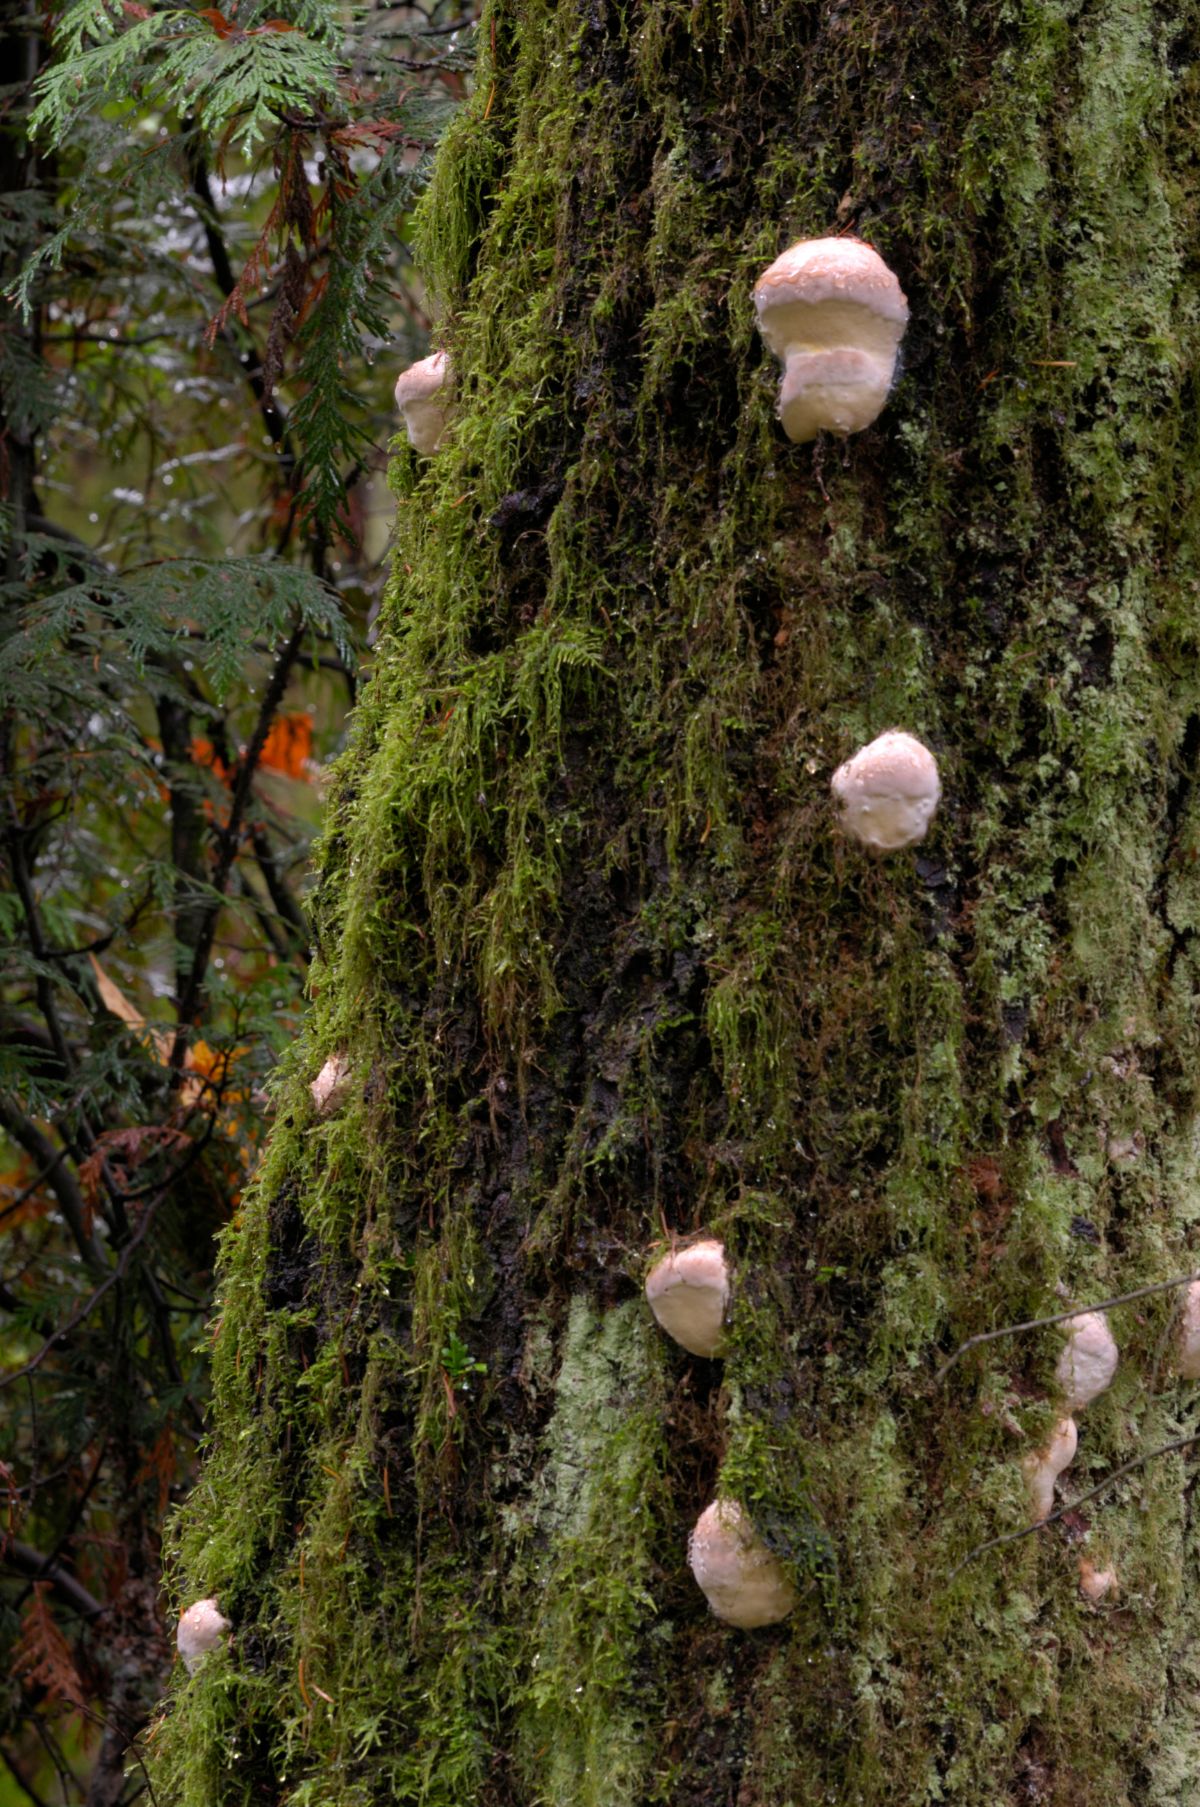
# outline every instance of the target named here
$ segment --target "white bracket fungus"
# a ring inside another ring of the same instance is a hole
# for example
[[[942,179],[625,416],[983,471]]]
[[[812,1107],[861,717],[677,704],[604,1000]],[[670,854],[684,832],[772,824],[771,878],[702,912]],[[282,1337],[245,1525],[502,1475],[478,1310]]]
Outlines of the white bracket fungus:
[[[746,1514],[736,1502],[717,1499],[702,1513],[689,1538],[688,1563],[715,1616],[741,1629],[753,1629],[784,1619],[797,1603],[795,1591],[780,1565],[755,1532]]]
[[[798,242],[785,251],[760,277],[753,291],[759,328],[768,347],[784,365],[778,410],[786,435],[795,443],[810,441],[823,429],[842,436],[869,427],[884,407],[894,376],[897,351],[909,317],[908,303],[893,272],[871,246],[856,238],[825,238]]]
[[[1081,1556],[1079,1560],[1079,1587],[1085,1598],[1094,1603],[1100,1602],[1113,1588],[1117,1579],[1115,1571],[1111,1569],[1097,1570],[1087,1558]]]
[[[1066,1325],[1067,1341],[1056,1366],[1056,1380],[1062,1392],[1066,1410],[1073,1412],[1087,1406],[1109,1387],[1118,1366],[1118,1349],[1105,1315],[1098,1312],[1085,1312],[1071,1319]]]
[[[657,1322],[672,1338],[694,1355],[710,1358],[719,1352],[729,1294],[729,1281],[724,1248],[718,1240],[704,1240],[664,1256],[652,1269],[645,1282],[646,1296]]]
[[[350,1092],[352,1080],[350,1062],[344,1054],[335,1054],[328,1058],[309,1087],[314,1106],[321,1117],[331,1116],[339,1110]]]
[[[1187,1379],[1200,1379],[1200,1281],[1192,1281],[1186,1290],[1182,1315],[1179,1323],[1176,1366],[1180,1376]]]
[[[450,418],[450,407],[447,396],[451,372],[446,353],[437,353],[415,363],[400,375],[395,388],[395,404],[404,416],[409,443],[422,455],[431,456],[438,450]]]
[[[1023,1463],[1035,1522],[1039,1523],[1050,1515],[1054,1508],[1054,1491],[1057,1478],[1073,1459],[1077,1446],[1077,1428],[1072,1418],[1067,1417],[1057,1423],[1046,1446],[1042,1449],[1025,1456]]]
[[[838,768],[831,781],[842,829],[875,852],[891,852],[923,840],[940,798],[940,781],[935,756],[914,736],[900,730],[887,730]]]
[[[181,1615],[177,1632],[177,1647],[189,1674],[194,1674],[202,1658],[210,1651],[220,1645],[223,1635],[231,1629],[231,1622],[220,1613],[215,1597],[197,1601]]]

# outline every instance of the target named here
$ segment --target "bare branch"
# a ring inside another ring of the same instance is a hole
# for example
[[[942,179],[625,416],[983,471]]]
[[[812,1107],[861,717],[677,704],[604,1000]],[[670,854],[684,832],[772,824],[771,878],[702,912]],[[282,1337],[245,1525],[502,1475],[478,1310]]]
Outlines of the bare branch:
[[[51,1188],[83,1259],[93,1273],[104,1273],[105,1261],[100,1248],[88,1229],[88,1209],[74,1175],[63,1163],[65,1159],[42,1131],[0,1093],[0,1125],[45,1171],[46,1182]]]
[[[58,1593],[86,1619],[98,1618],[107,1610],[83,1585],[58,1562],[30,1545],[14,1539],[0,1546],[0,1558],[8,1567],[30,1579],[50,1582]]]
[[[975,1547],[952,1570],[947,1580],[948,1586],[959,1573],[979,1556],[991,1550],[1023,1539],[1066,1516],[1095,1498],[1123,1476],[1157,1458],[1186,1448],[1200,1441],[1200,1431],[1138,1455],[1109,1473],[1102,1481],[1069,1504],[1065,1505],[1043,1519],[1014,1532],[995,1537]]]
[[[1200,1273],[1192,1272],[1167,1281],[1150,1285],[1088,1305],[1078,1305],[1058,1313],[1003,1327],[971,1337],[959,1346],[945,1362],[934,1378],[934,1386],[940,1385],[952,1367],[969,1351],[990,1342],[1032,1330],[1069,1321],[1088,1311],[1103,1312],[1145,1298],[1170,1291],[1200,1280]]]

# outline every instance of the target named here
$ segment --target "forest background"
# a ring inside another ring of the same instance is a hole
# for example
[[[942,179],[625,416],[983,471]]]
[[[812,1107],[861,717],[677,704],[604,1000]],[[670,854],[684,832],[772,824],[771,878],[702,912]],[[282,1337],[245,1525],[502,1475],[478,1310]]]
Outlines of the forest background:
[[[94,0],[46,9],[7,0],[0,112],[0,525],[4,560],[0,642],[0,1510],[0,1807],[150,1798],[138,1740],[173,1660],[160,1597],[160,1528],[194,1476],[206,1398],[205,1332],[216,1238],[233,1216],[271,1120],[270,1071],[296,1027],[311,950],[304,889],[324,780],[361,677],[384,574],[391,504],[384,479],[395,372],[424,349],[430,322],[406,253],[407,220],[438,137],[470,82],[472,5],[341,8],[322,0],[251,0],[196,10]]]

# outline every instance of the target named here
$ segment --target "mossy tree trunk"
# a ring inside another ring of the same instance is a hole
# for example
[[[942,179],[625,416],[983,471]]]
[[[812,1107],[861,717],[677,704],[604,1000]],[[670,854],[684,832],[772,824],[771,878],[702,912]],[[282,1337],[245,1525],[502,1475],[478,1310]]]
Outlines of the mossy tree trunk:
[[[339,777],[325,849],[317,996],[262,1176],[226,1248],[213,1453],[178,1536],[179,1601],[214,1592],[236,1626],[231,1649],[182,1684],[157,1742],[168,1801],[453,1807],[912,1807],[937,1801],[1115,1807],[1200,1801],[1198,1572],[1189,1451],[1139,1467],[1073,1518],[959,1566],[978,1544],[1028,1522],[1020,1462],[1054,1423],[1054,1330],[986,1344],[936,1383],[942,1357],[970,1334],[1161,1281],[1200,1265],[1198,641],[1200,5],[1131,0],[781,4],[493,0],[476,98],[442,150],[421,233],[460,382],[454,442],[433,462],[397,458],[399,552],[376,675]],[[753,331],[751,283],[788,241],[850,228],[895,267],[913,308],[899,384],[877,426],[846,442],[790,447],[773,419],[776,372]],[[1067,1496],[1196,1425],[1196,1389],[1172,1376],[1169,1293],[1111,1314],[1123,1356],[1115,1386],[1084,1413]],[[831,822],[829,775],[858,744],[900,724],[937,750],[946,798],[926,845],[878,862],[851,849]],[[688,1527],[718,1489],[741,1500],[799,1580],[802,1604],[783,1626],[744,1634],[713,1620],[685,1565]],[[703,1228],[726,1239],[738,1276],[725,1362],[696,1362],[653,1330],[640,1286],[655,1241]],[[353,1060],[351,1100],[318,1121],[306,1086],[334,1051]],[[1079,1594],[1080,1553],[1119,1580],[1099,1607]]]

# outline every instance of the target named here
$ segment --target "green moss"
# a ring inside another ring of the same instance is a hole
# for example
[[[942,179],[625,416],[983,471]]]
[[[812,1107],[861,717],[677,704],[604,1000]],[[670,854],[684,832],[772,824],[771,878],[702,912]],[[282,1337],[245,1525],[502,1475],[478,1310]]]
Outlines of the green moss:
[[[1196,75],[1181,28],[1150,0],[771,9],[652,0],[636,17],[534,1],[489,9],[476,93],[443,148],[418,231],[461,389],[453,441],[435,462],[397,455],[398,550],[374,675],[335,786],[316,913],[323,953],[310,1031],[283,1086],[272,1152],[225,1250],[213,1452],[176,1537],[177,1598],[216,1591],[238,1627],[231,1652],[180,1688],[157,1742],[169,1801],[703,1803],[1109,1802],[1178,1800],[1194,1758],[1185,1687],[1195,1539],[1179,1458],[1136,1471],[1089,1511],[1092,1551],[1122,1575],[1117,1610],[1080,1600],[1073,1547],[1053,1530],[960,1563],[1028,1513],[1019,1459],[1049,1428],[1053,1334],[991,1344],[932,1386],[939,1355],[974,1332],[1187,1270],[1197,1223],[1197,490]],[[772,419],[776,375],[753,333],[752,280],[789,237],[854,226],[897,263],[914,309],[899,384],[878,427],[843,446],[786,447]],[[873,863],[836,838],[827,779],[857,743],[898,722],[936,747],[946,801],[925,847]],[[802,1586],[788,1625],[747,1639],[712,1622],[683,1565],[686,1529],[718,1488],[742,1500]],[[652,1336],[637,1291],[651,1241],[704,1227],[726,1237],[738,1283],[721,1379]],[[1167,1374],[1151,1388],[1167,1305],[1115,1315],[1124,1360],[1115,1391],[1084,1415],[1073,1486],[1188,1428],[1190,1408]],[[354,1097],[318,1123],[305,1084],[334,1050],[353,1056]],[[487,1371],[460,1391],[443,1355],[454,1338]]]

